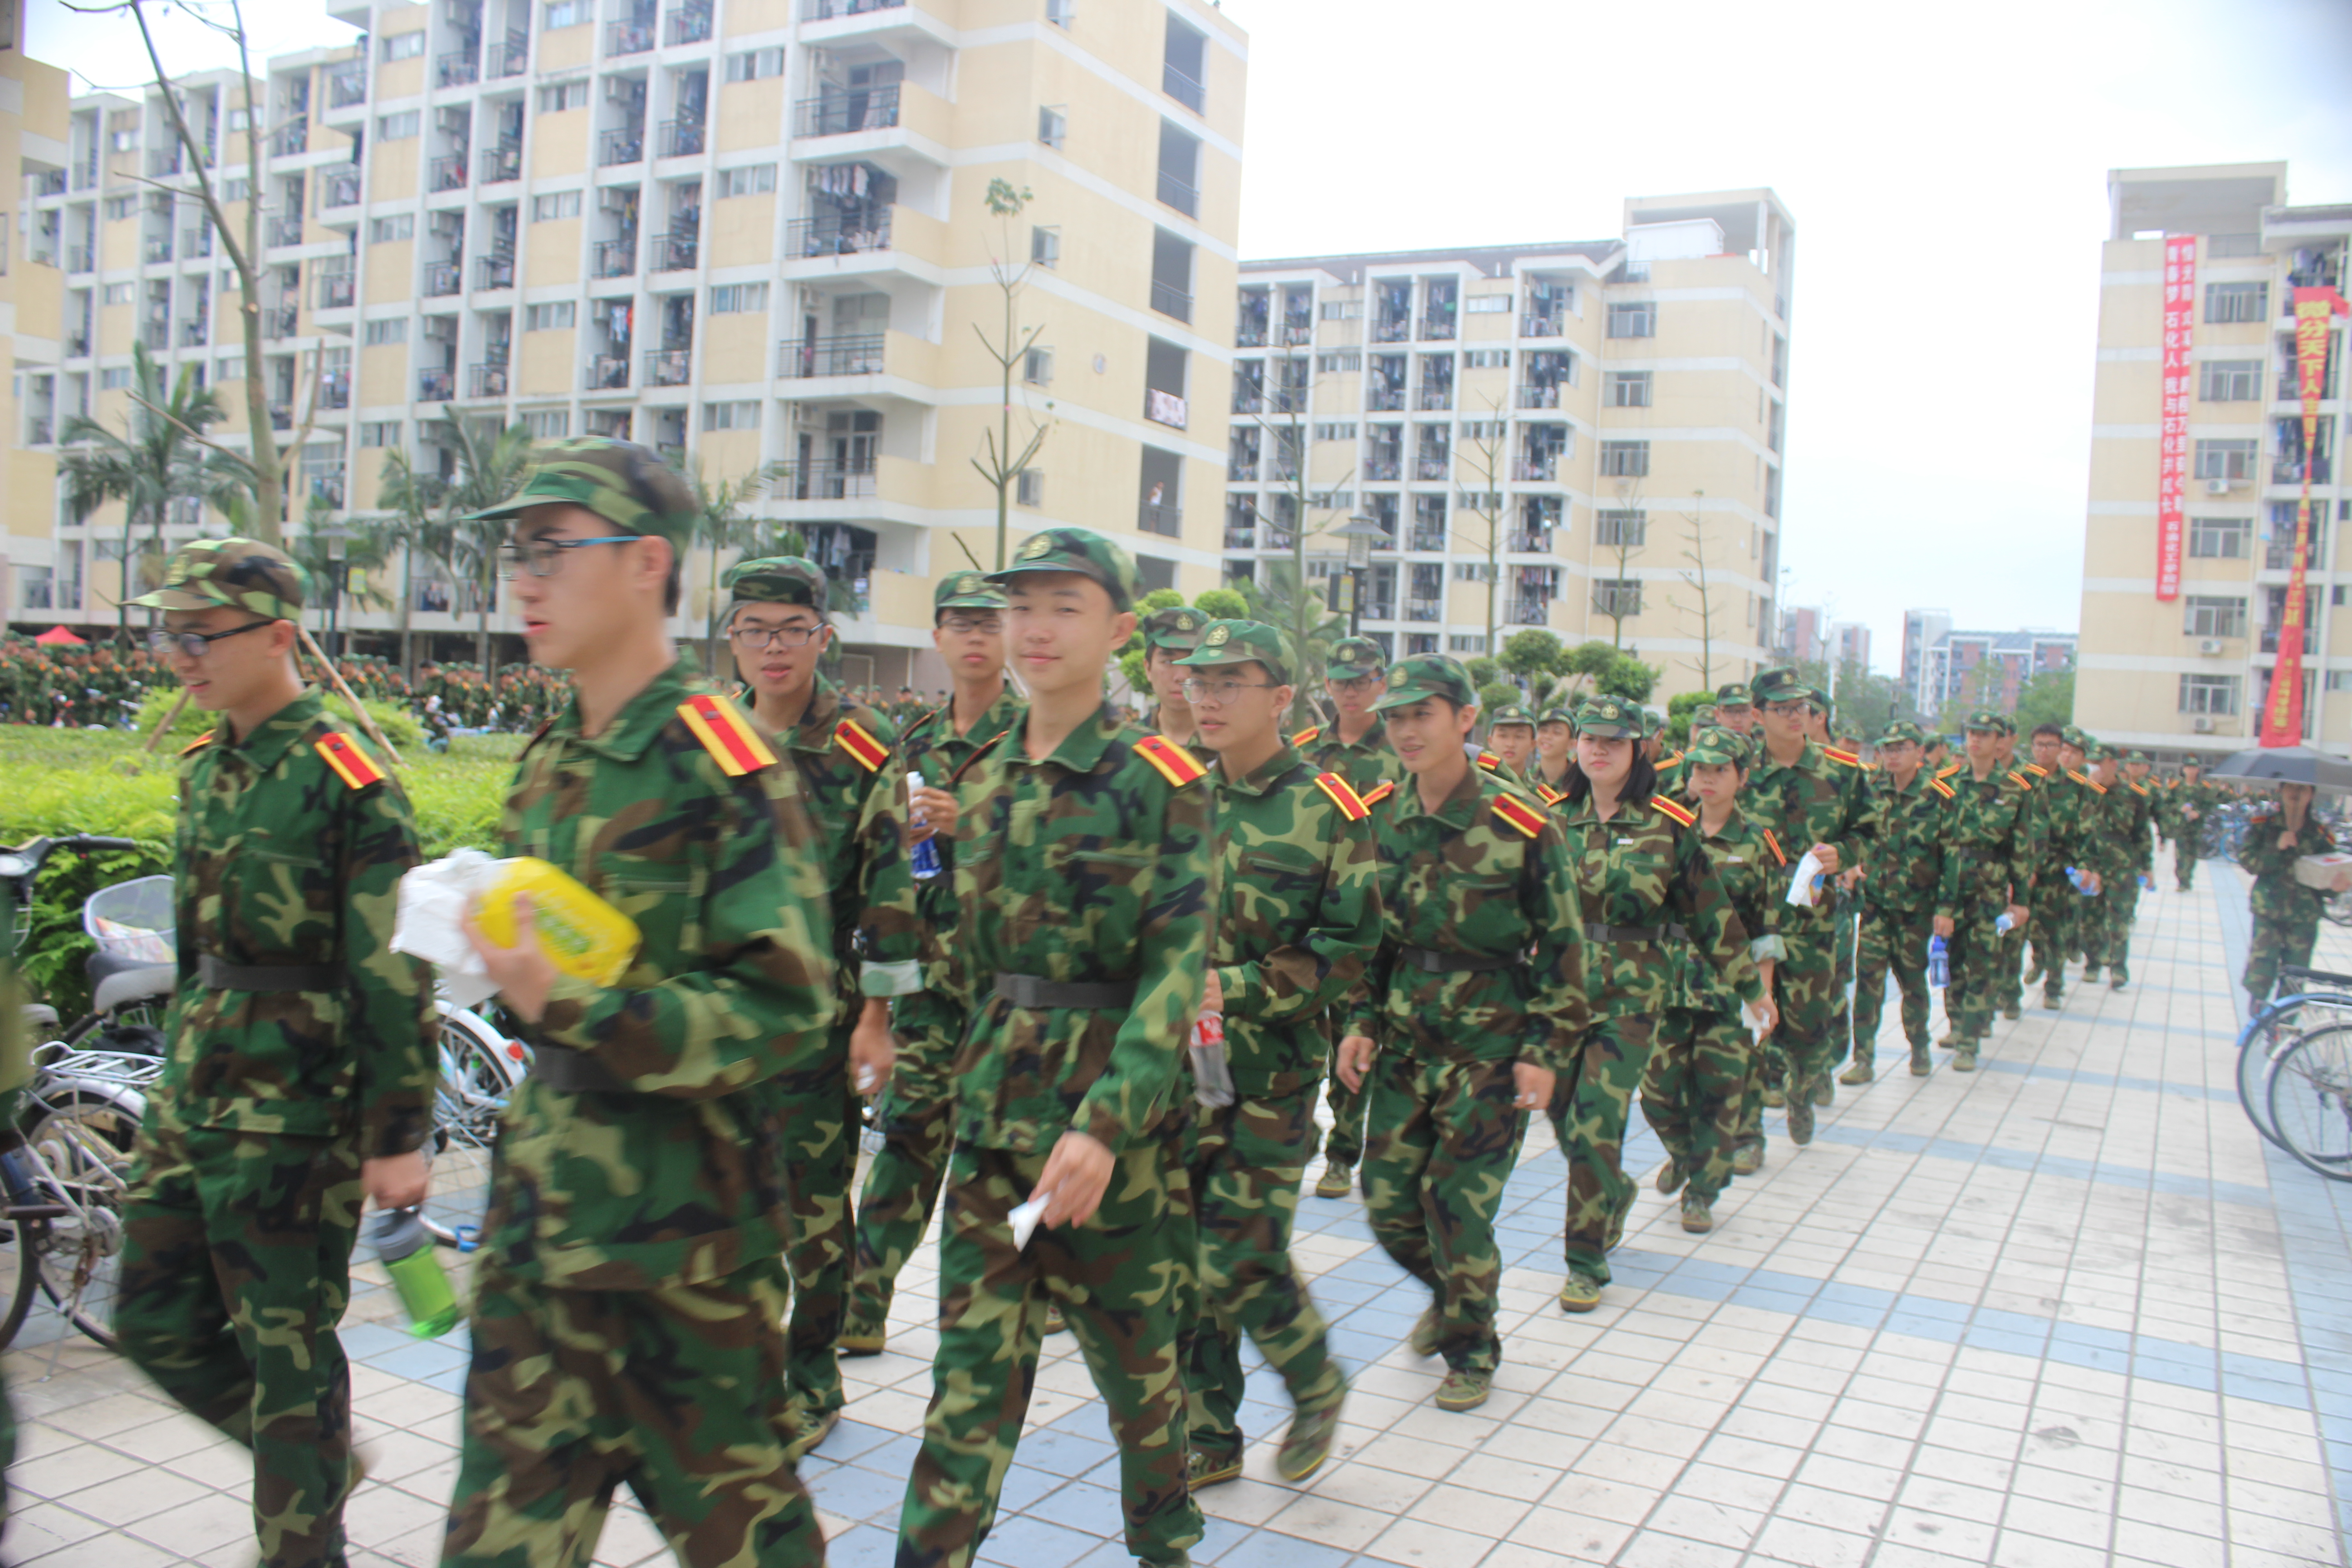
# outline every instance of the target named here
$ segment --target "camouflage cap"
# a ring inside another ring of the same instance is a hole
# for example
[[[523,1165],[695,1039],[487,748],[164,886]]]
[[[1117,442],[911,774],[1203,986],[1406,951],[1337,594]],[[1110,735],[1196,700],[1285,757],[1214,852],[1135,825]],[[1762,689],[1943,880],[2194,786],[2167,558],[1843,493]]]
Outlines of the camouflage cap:
[[[1607,738],[1640,739],[1643,734],[1643,710],[1637,704],[1621,697],[1602,695],[1589,700],[1579,709],[1576,722],[1578,733]]]
[[[1107,537],[1090,530],[1066,526],[1045,530],[1031,536],[1016,550],[1013,563],[986,576],[1000,585],[1023,574],[1042,572],[1075,573],[1096,582],[1108,592],[1116,612],[1132,610],[1139,596],[1138,574],[1132,557],[1125,548]]]
[[[1889,723],[1880,735],[1877,743],[1881,745],[1906,742],[1926,746],[1930,739],[1917,723],[1906,720],[1899,720]]]
[[[1979,710],[1969,713],[1963,730],[1989,731],[1997,734],[2014,734],[2013,725],[2007,715],[1994,710]]]
[[[2084,751],[2087,753],[2096,743],[2095,739],[2078,726],[2068,725],[2062,729],[2060,739],[2062,744]]]
[[[1436,654],[1412,655],[1388,668],[1383,694],[1372,703],[1375,710],[1392,709],[1440,698],[1460,707],[1475,708],[1478,698],[1465,666],[1450,656]]]
[[[585,508],[625,532],[664,537],[681,549],[691,541],[701,510],[690,486],[650,447],[605,437],[583,437],[542,443],[534,448],[532,464],[513,497],[472,515],[482,520],[510,518],[533,505],[568,503]]]
[[[2132,748],[2124,752],[2124,761],[2132,763],[2152,763],[2152,759],[2143,749]]]
[[[2087,761],[2095,763],[2120,759],[2121,753],[2119,749],[2108,743],[2092,740],[2084,749]]]
[[[1351,637],[1338,641],[1328,649],[1324,672],[1329,679],[1346,680],[1380,675],[1387,663],[1380,644],[1368,637]]]
[[[1200,646],[1202,634],[1211,620],[1202,611],[1188,606],[1177,606],[1153,611],[1142,619],[1139,628],[1147,647],[1189,652]]]
[[[1662,733],[1664,727],[1664,719],[1658,711],[1644,705],[1639,709],[1644,739],[1656,737]]]
[[[1703,702],[1694,706],[1690,711],[1689,718],[1690,726],[1694,731],[1701,728],[1716,726],[1719,724],[1719,704],[1712,702]]]
[[[1535,726],[1538,721],[1533,711],[1523,703],[1508,703],[1494,708],[1488,718],[1489,733],[1496,728],[1506,725]]]
[[[1707,726],[1694,731],[1692,738],[1683,754],[1684,763],[1689,766],[1730,764],[1746,767],[1751,763],[1752,751],[1747,738],[1737,731],[1722,726]]]
[[[1717,687],[1715,694],[1717,704],[1721,707],[1738,707],[1752,705],[1751,692],[1748,684],[1738,682],[1728,682]]]
[[[1752,701],[1759,705],[1779,701],[1812,700],[1811,689],[1793,668],[1781,668],[1760,672],[1751,684]]]
[[[1539,726],[1556,723],[1567,725],[1573,729],[1575,719],[1573,711],[1566,707],[1551,707],[1541,711],[1538,721]]]
[[[1173,662],[1187,667],[1227,666],[1250,662],[1261,663],[1278,685],[1290,685],[1291,676],[1282,634],[1270,625],[1249,619],[1219,619],[1207,622],[1198,635],[1199,647]]]
[[[1001,588],[978,571],[950,573],[935,586],[934,604],[935,614],[952,608],[992,609],[1002,611],[1006,605],[1005,596]]]
[[[826,574],[822,567],[806,558],[777,556],[739,561],[723,574],[720,585],[730,593],[730,606],[747,604],[798,605],[823,612],[826,598]]]
[[[191,542],[173,552],[167,563],[161,587],[127,602],[131,605],[166,611],[198,611],[224,605],[272,619],[299,619],[308,590],[308,574],[280,549],[250,539],[230,538]]]
[[[2205,765],[2202,760],[2195,756],[2191,755],[2183,758],[2179,765],[2181,769],[2196,768],[2201,771]]]

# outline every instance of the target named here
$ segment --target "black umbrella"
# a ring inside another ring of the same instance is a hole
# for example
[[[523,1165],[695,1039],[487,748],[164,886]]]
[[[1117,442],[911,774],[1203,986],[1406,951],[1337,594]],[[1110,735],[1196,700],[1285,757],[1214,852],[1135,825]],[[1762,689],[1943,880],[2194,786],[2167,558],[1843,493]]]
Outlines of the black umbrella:
[[[2267,783],[2292,782],[2314,785],[2319,791],[2340,795],[2352,794],[2352,761],[2306,746],[2249,749],[2240,752],[2208,772],[2208,778]]]

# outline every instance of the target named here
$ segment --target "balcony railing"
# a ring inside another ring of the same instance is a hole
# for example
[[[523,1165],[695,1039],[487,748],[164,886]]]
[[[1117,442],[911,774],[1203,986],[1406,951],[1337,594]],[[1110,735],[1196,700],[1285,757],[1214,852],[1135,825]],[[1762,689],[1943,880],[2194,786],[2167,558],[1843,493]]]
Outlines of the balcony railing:
[[[1167,170],[1160,170],[1158,174],[1157,195],[1160,202],[1189,216],[1197,216],[1198,197],[1197,189]]]
[[[2275,625],[2263,628],[2259,639],[2259,652],[2275,655],[2279,650],[2281,628]],[[2315,627],[2307,623],[2303,629],[2303,651],[2307,657],[2315,651]]]
[[[2281,457],[2273,459],[2271,483],[2278,485],[2304,483],[2305,464],[2303,459]],[[2330,454],[2322,454],[2309,460],[2310,482],[2315,486],[2331,484],[2332,463]]]
[[[698,156],[705,151],[707,143],[707,125],[703,121],[677,120],[661,123],[658,129],[658,155],[664,157]]]
[[[1402,412],[1404,407],[1404,394],[1402,390],[1375,385],[1368,391],[1368,410],[1374,412]]]
[[[877,475],[870,458],[845,461],[824,460],[783,465],[769,493],[777,499],[829,500],[874,496],[877,492]]]
[[[1257,348],[1265,346],[1268,340],[1268,328],[1263,321],[1242,324],[1236,331],[1235,346],[1241,348]]]
[[[829,337],[781,342],[779,350],[779,376],[795,379],[877,374],[884,369],[885,337],[881,334]]]
[[[1389,596],[1376,596],[1369,590],[1360,604],[1360,615],[1364,620],[1387,621],[1395,619],[1393,598]]]
[[[706,41],[712,36],[713,12],[708,5],[686,7],[670,11],[665,16],[664,29],[666,46],[674,47]]]
[[[1434,623],[1442,618],[1442,599],[1408,597],[1405,602],[1406,610],[1404,619],[1414,623]]]
[[[1415,407],[1419,411],[1436,411],[1448,410],[1453,407],[1453,388],[1449,385],[1433,387],[1424,386],[1418,391]]]
[[[1517,407],[1526,409],[1557,409],[1559,405],[1559,389],[1558,385],[1520,384],[1516,390],[1515,400]]]
[[[663,234],[652,237],[648,246],[646,267],[649,272],[689,270],[698,266],[698,240],[695,234],[677,235]]]
[[[1564,332],[1564,313],[1557,312],[1522,314],[1519,324],[1519,334],[1523,337],[1559,337]]]
[[[805,0],[801,13],[803,21],[823,21],[902,7],[907,0]]]
[[[468,369],[468,395],[472,397],[503,397],[509,395],[509,377],[508,365],[504,363],[475,364]]]
[[[1548,623],[1550,599],[1532,596],[1532,598],[1515,598],[1509,602],[1504,618],[1513,625],[1543,626]]]
[[[1277,414],[1295,414],[1304,412],[1307,406],[1307,394],[1305,388],[1285,387],[1278,386],[1267,392],[1266,400],[1269,411]]]
[[[367,79],[363,69],[346,68],[331,73],[327,80],[329,107],[337,109],[363,104],[367,98]]]
[[[1456,320],[1451,315],[1424,317],[1421,322],[1418,336],[1422,341],[1452,341],[1456,337]]]
[[[299,214],[269,218],[265,225],[265,245],[271,247],[291,247],[304,243],[305,220]]]
[[[418,401],[445,402],[454,399],[456,377],[453,370],[443,369],[421,371],[418,375]]]
[[[457,294],[462,291],[462,264],[456,261],[429,263],[425,268],[424,293],[425,297],[439,297]]]
[[[1538,458],[1523,457],[1514,460],[1512,477],[1513,480],[1537,482],[1555,482],[1557,478],[1558,460],[1556,455]]]
[[[1171,537],[1181,537],[1181,510],[1180,507],[1145,501],[1139,504],[1139,527],[1144,531],[1153,532]]]
[[[1265,405],[1262,389],[1237,381],[1234,387],[1232,412],[1237,414],[1258,414],[1264,412]]]
[[[502,145],[484,151],[479,156],[477,172],[478,182],[484,185],[509,182],[519,179],[520,174],[520,151],[519,145]]]
[[[845,223],[839,216],[793,220],[787,226],[786,258],[864,253],[891,248],[891,222],[888,209],[884,209],[874,224],[866,227]]]
[[[1374,321],[1370,340],[1377,342],[1402,342],[1410,340],[1411,322],[1408,317],[1395,317]]]
[[[173,252],[173,239],[169,235],[147,237],[143,242],[142,252],[144,260],[149,263],[164,263],[172,260]]]
[[[1255,529],[1254,523],[1242,523],[1227,522],[1224,531],[1224,548],[1230,550],[1247,550],[1255,548]]]
[[[2285,538],[2271,541],[2265,546],[2264,569],[2273,571],[2290,570],[2295,554],[2292,534]],[[2320,538],[2315,534],[2306,542],[2305,563],[2307,567],[2316,569],[2322,553]]]
[[[487,52],[486,64],[487,76],[495,80],[523,74],[528,68],[528,33],[520,31],[511,31],[503,42],[490,45]]]
[[[362,197],[361,172],[354,167],[326,171],[321,177],[320,190],[320,204],[322,209],[328,209],[358,205]]]
[[[466,152],[435,157],[430,166],[430,187],[435,193],[461,189],[467,187],[469,158]]]
[[[68,247],[66,253],[68,272],[84,273],[94,270],[94,247],[87,245]]]
[[[1370,482],[1395,482],[1400,479],[1402,466],[1401,459],[1394,458],[1369,458],[1364,466],[1364,478]]]
[[[203,317],[182,321],[179,333],[179,346],[186,348],[205,346],[209,340],[209,324]]]
[[[444,54],[436,58],[436,74],[439,87],[447,88],[473,85],[479,80],[479,66],[478,55],[470,51]]]
[[[636,268],[636,249],[635,238],[596,242],[593,247],[593,276],[600,278],[614,278],[633,275]]]
[[[169,148],[149,152],[146,160],[146,171],[151,179],[176,175],[183,172],[181,148],[175,140]]]
[[[1308,346],[1313,342],[1313,328],[1310,322],[1287,322],[1281,329],[1281,344],[1286,347]]]
[[[85,163],[72,170],[72,188],[78,191],[95,188],[99,182],[99,155],[97,150],[93,149]]]
[[[843,92],[801,100],[796,106],[795,135],[805,137],[829,136],[897,127],[899,118],[900,96],[898,85],[892,84],[854,92]]]
[[[308,132],[307,117],[297,117],[285,123],[270,138],[270,149],[272,155],[279,157],[293,157],[307,152]]]
[[[317,278],[314,308],[321,310],[349,308],[355,302],[355,276],[347,272],[323,275]]]
[[[650,51],[656,47],[656,29],[649,24],[627,23],[612,23],[607,26],[605,53],[608,58],[633,55]]]
[[[626,353],[596,355],[585,375],[585,388],[590,391],[626,389],[629,384],[629,363]]]
[[[1228,468],[1228,482],[1256,482],[1259,471],[1259,458],[1255,455],[1229,455]]]
[[[87,330],[68,333],[64,342],[64,355],[68,358],[85,358],[90,356],[91,338]]]
[[[211,257],[214,253],[213,233],[209,226],[181,231],[179,253],[183,258],[200,258]]]
[[[292,300],[287,300],[277,304],[264,307],[259,313],[264,338],[279,339],[295,336],[299,323],[299,303]]]
[[[683,386],[689,383],[691,352],[688,348],[648,351],[645,356],[644,385],[651,387]]]
[[[1144,416],[1148,420],[1178,429],[1188,428],[1189,411],[1187,399],[1161,389],[1147,388],[1145,400]]]
[[[345,482],[341,475],[312,475],[309,482],[309,494],[320,500],[330,508],[340,510],[345,505]]]
[[[291,430],[294,421],[293,408],[290,402],[281,399],[271,399],[267,404],[269,421],[273,430]]]
[[[1517,530],[1507,535],[1506,548],[1510,551],[1520,552],[1549,553],[1551,547],[1551,534],[1549,530],[1536,531]]]
[[[27,420],[27,445],[45,446],[54,444],[54,426],[52,418],[47,416],[34,416]]]
[[[1415,522],[1409,536],[1409,549],[1415,552],[1442,552],[1445,547],[1445,531],[1443,527]]]
[[[1150,306],[1153,310],[1181,321],[1191,322],[1192,296],[1171,283],[1154,278],[1150,289]]]
[[[1450,470],[1450,458],[1444,457],[1424,456],[1416,458],[1415,472],[1417,479],[1426,482],[1445,480]]]
[[[1204,112],[1205,92],[1203,85],[1175,66],[1171,61],[1163,64],[1163,92],[1197,113]]]
[[[65,194],[67,187],[67,174],[64,169],[42,170],[30,176],[33,184],[33,194],[37,196],[57,196]]]
[[[601,168],[641,162],[644,156],[643,132],[641,127],[603,131],[598,135],[597,160]]]
[[[349,374],[345,372],[327,372],[320,376],[319,382],[319,406],[325,409],[341,410],[349,408],[351,398],[351,385]]]
[[[514,285],[514,264],[512,256],[494,256],[478,258],[476,264],[477,272],[476,288],[484,290],[511,289]]]

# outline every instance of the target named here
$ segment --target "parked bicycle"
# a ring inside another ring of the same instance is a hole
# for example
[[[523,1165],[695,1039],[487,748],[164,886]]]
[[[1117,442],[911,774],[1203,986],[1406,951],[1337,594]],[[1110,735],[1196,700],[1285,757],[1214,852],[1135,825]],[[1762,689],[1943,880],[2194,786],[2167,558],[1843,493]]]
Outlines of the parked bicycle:
[[[2263,1137],[2315,1173],[2334,1180],[2352,1181],[2352,976],[2290,965],[2280,972],[2281,986],[2289,992],[2258,1010],[2241,1033],[2236,1079],[2241,1103]]]

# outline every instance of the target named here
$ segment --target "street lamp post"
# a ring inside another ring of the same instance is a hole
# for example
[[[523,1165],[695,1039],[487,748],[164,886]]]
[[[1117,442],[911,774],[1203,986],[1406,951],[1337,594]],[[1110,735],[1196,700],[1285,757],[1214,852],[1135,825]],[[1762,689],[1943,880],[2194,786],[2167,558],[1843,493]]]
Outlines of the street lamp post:
[[[1347,567],[1350,587],[1349,636],[1360,636],[1366,574],[1370,565],[1370,553],[1375,542],[1390,542],[1389,531],[1370,515],[1360,513],[1351,515],[1348,522],[1328,531],[1347,542]]]
[[[346,544],[352,535],[350,527],[341,521],[331,521],[316,528],[313,533],[326,543],[328,574],[328,644],[331,658],[339,664],[343,657],[340,626],[340,603],[342,596],[347,565]]]

